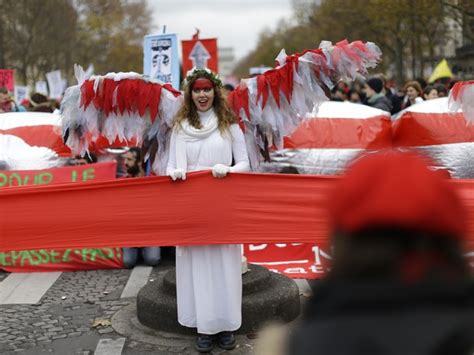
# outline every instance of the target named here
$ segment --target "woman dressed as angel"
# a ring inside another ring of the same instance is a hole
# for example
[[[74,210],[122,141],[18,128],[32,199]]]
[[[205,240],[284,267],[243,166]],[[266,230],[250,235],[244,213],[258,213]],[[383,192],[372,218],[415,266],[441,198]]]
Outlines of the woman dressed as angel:
[[[212,170],[212,175],[216,178],[222,178],[231,172],[243,172],[251,170],[243,134],[232,112],[228,107],[221,92],[222,84],[219,78],[209,70],[195,69],[187,75],[184,91],[184,102],[176,117],[170,142],[170,152],[167,173],[173,181],[186,179],[186,173],[203,170]],[[242,286],[241,267],[241,245],[209,245],[186,247],[177,247],[176,256],[176,271],[178,318],[180,324],[187,327],[197,328],[198,335],[195,349],[201,352],[208,352],[212,350],[215,339],[221,348],[231,350],[236,346],[233,332],[241,327]]]

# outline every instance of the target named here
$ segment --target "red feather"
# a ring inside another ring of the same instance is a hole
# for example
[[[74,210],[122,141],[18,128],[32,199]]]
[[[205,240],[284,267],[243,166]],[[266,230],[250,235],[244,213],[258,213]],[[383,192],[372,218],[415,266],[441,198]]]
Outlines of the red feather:
[[[104,96],[104,80],[100,80],[98,85],[97,89],[93,98],[93,102],[95,107],[97,110],[101,110],[103,108]]]
[[[156,119],[160,103],[161,94],[162,86],[158,84],[152,84],[150,95],[149,104],[150,116],[152,124]]]
[[[146,109],[149,105],[150,97],[151,99],[152,88],[153,84],[152,83],[141,80],[138,85],[139,90],[138,99],[138,111],[140,116],[143,117],[145,113]]]
[[[264,75],[272,93],[278,108],[280,108],[280,96],[279,92],[280,82],[279,77],[280,79],[279,70],[283,69],[282,68],[278,68],[280,69],[273,69],[268,71],[263,74]]]
[[[113,97],[114,91],[117,85],[117,82],[111,79],[105,79],[104,82],[104,94],[103,109],[106,116],[108,116],[113,109]]]
[[[117,106],[120,113],[121,114],[123,114],[125,110],[125,101],[126,93],[125,95],[126,87],[126,80],[123,80],[118,82],[117,91]]]
[[[138,103],[137,104],[138,94],[138,84],[139,80],[135,79],[126,79],[125,82],[126,86],[125,95],[125,108],[129,113],[133,113],[137,111]]]
[[[84,110],[89,106],[92,101],[94,94],[93,85],[94,87],[94,81],[88,80],[87,80],[82,84],[81,89],[81,96],[80,107],[84,107]]]
[[[181,92],[175,89],[170,85],[172,84],[166,83],[168,84],[164,84],[163,87],[164,88],[169,91],[175,96],[173,97],[178,97],[182,95]]]

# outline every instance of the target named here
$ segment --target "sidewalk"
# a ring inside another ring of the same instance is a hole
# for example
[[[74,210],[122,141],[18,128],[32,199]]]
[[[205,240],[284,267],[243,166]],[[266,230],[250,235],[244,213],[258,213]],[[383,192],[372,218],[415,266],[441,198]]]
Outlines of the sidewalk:
[[[136,294],[140,288],[133,286],[155,281],[160,275],[172,267],[174,261],[167,259],[158,267],[141,267],[130,270],[125,269],[65,272],[61,273],[43,295],[36,295],[30,290],[22,291],[22,297],[11,293],[8,299],[14,302],[33,295],[40,300],[35,304],[3,304],[1,296],[10,280],[18,275],[9,274],[0,271],[0,354],[79,354],[84,355],[147,354],[168,354],[172,353],[185,354],[196,354],[194,347],[195,337],[178,335],[155,331],[140,324],[136,318]],[[237,339],[238,347],[230,353],[238,355],[243,354],[252,354],[255,341],[244,335],[239,335]],[[47,275],[43,273],[37,273],[33,276],[38,284]],[[307,284],[304,280],[299,286],[302,292],[307,292]],[[216,347],[212,354],[228,353]]]

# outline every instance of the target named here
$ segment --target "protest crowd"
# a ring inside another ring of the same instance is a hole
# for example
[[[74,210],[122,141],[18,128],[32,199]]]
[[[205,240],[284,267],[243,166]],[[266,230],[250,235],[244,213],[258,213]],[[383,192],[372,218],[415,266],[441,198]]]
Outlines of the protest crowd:
[[[382,54],[376,43],[359,41],[321,42],[321,47],[294,54],[279,53],[274,67],[252,67],[246,78],[226,80],[217,74],[217,40],[199,38],[199,30],[191,41],[182,41],[183,57],[193,59],[188,62],[173,59],[176,37],[168,34],[144,36],[144,74],[116,70],[100,74],[74,65],[75,84],[66,85],[66,79],[48,80],[49,90],[16,90],[14,70],[1,70],[0,93],[0,205],[9,216],[0,221],[0,273],[113,269],[140,273],[144,266],[159,272],[170,258],[172,269],[161,273],[158,283],[150,276],[137,294],[136,321],[145,324],[141,303],[150,289],[161,288],[149,313],[172,319],[180,334],[193,335],[193,349],[203,354],[217,351],[244,353],[240,332],[245,329],[247,338],[256,340],[251,353],[267,355],[288,354],[474,354],[474,137],[474,81],[458,79],[442,61],[429,78],[414,77],[401,83],[376,69]],[[291,279],[308,279],[312,295],[308,298]],[[175,329],[157,329],[172,334]]]

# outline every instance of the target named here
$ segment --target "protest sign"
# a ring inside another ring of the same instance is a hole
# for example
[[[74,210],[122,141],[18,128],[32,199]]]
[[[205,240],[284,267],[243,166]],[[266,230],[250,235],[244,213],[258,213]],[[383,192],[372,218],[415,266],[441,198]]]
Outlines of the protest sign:
[[[183,69],[183,78],[187,72],[193,68],[204,69],[202,68],[207,68],[218,74],[218,60],[217,39],[213,38],[209,39],[200,39],[184,40],[182,41]]]
[[[37,81],[35,84],[35,92],[42,94],[46,96],[48,96],[48,90],[46,81]]]
[[[14,90],[14,74],[15,74],[14,70],[8,69],[0,69],[0,87],[5,87],[9,90],[7,91],[13,92]]]
[[[46,76],[49,88],[50,95],[48,95],[52,98],[59,99],[61,98],[64,91],[64,85],[60,70],[56,70],[46,74]]]
[[[179,68],[180,66],[177,47],[177,36],[174,34],[165,34],[163,35],[147,35],[144,39],[144,74],[152,79],[158,80],[164,83],[170,83],[175,89],[179,89],[180,81],[180,77]]]
[[[28,98],[29,96],[29,90],[27,86],[23,86],[17,85],[15,86],[14,95],[16,102],[20,104],[23,100]]]

